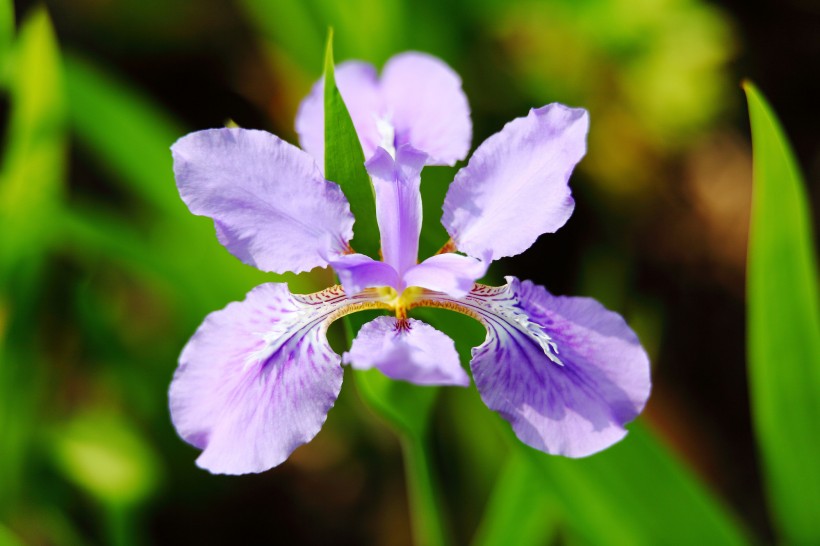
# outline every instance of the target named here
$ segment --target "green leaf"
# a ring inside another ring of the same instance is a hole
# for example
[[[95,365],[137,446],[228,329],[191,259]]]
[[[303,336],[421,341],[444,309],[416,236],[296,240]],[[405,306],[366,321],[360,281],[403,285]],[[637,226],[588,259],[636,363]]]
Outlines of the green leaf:
[[[775,525],[784,543],[820,544],[817,503],[820,498],[820,350],[820,314],[817,285],[818,275],[809,209],[800,170],[778,121],[765,99],[753,84],[747,82],[743,84],[747,95],[752,131],[754,162],[753,198],[749,239],[747,284],[749,377],[754,420]]]
[[[601,545],[618,544],[643,545],[667,544],[696,545],[706,544],[739,545],[748,543],[746,533],[728,512],[685,467],[678,462],[639,422],[632,425],[626,439],[604,452],[585,459],[569,459],[542,454],[517,442],[540,474],[542,486],[552,490],[570,528],[589,543]]]
[[[558,517],[555,499],[550,489],[545,486],[534,468],[519,451],[510,455],[496,481],[496,485],[489,500],[473,545],[478,546],[538,546],[555,543],[551,539],[555,534]]]
[[[379,231],[376,219],[375,194],[372,182],[364,166],[365,158],[351,118],[335,82],[333,54],[333,34],[331,29],[328,36],[324,72],[324,112],[325,146],[324,157],[326,178],[339,184],[348,200],[355,219],[354,238],[351,244],[356,251],[378,259],[380,244]]]
[[[170,146],[186,132],[180,124],[154,106],[149,100],[127,84],[117,80],[100,68],[81,58],[69,55],[65,63],[67,92],[70,104],[70,120],[81,145],[90,150],[114,174],[109,181],[121,185],[130,192],[167,214],[183,217],[189,214],[178,195],[173,179]]]
[[[741,545],[749,543],[747,532],[721,501],[641,422],[631,424],[626,438],[603,452],[581,459],[573,459],[549,455],[530,448],[519,441],[506,421],[486,408],[475,388],[458,391],[458,412],[450,419],[481,432],[470,435],[455,434],[457,439],[465,443],[458,452],[475,456],[501,444],[510,448],[509,458],[524,460],[531,467],[527,472],[533,482],[519,490],[497,486],[492,499],[504,489],[508,504],[512,505],[532,487],[541,491],[534,501],[546,518],[554,518],[562,536],[570,543],[606,546],[614,544],[645,545],[669,544],[682,545]],[[491,520],[495,517],[489,509],[484,515]],[[548,499],[552,499],[552,511],[547,512]]]
[[[60,55],[52,26],[45,9],[35,9],[22,24],[9,66],[10,118],[0,181],[0,230],[3,234],[0,246],[0,429],[4,438],[0,443],[0,456],[3,466],[0,476],[0,513],[13,506],[23,487],[24,471],[35,427],[33,422],[40,403],[41,362],[31,351],[39,334],[37,310],[42,291],[38,283],[44,270],[45,257],[56,227],[53,218],[60,208],[65,168],[65,116]]]
[[[303,0],[278,0],[274,2],[266,0],[243,0],[242,4],[247,12],[251,22],[260,28],[262,34],[277,41],[301,67],[318,67],[322,61],[321,28],[314,19],[311,7],[311,2]]]
[[[8,76],[9,62],[12,51],[15,27],[14,16],[14,6],[12,0],[0,0],[0,83],[6,84]]]
[[[0,522],[0,546],[24,546],[24,543],[17,537],[6,527]]]
[[[51,219],[61,197],[65,158],[65,111],[62,90],[62,76],[56,39],[47,12],[38,8],[22,26],[13,61],[10,86],[11,114],[6,151],[0,175],[0,224],[4,233],[14,235],[5,238],[0,248],[0,287],[4,284],[14,264],[27,259],[36,259],[42,251],[52,226]]]

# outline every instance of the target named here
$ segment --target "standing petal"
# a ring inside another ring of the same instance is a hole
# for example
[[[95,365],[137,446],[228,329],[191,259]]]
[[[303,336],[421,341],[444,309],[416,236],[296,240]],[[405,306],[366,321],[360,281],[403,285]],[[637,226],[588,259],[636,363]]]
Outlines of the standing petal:
[[[518,438],[532,447],[549,453],[573,457],[583,457],[601,450],[620,440],[626,433],[624,425],[634,419],[644,407],[650,391],[649,361],[635,334],[618,314],[607,310],[593,299],[552,296],[541,286],[509,277],[507,286],[495,288],[478,285],[465,299],[417,303],[421,305],[437,305],[467,312],[483,322],[488,332],[484,343],[473,350],[471,366],[475,383],[485,404],[510,422]]]
[[[492,260],[524,252],[543,233],[554,232],[566,222],[573,210],[574,204],[568,182],[572,170],[585,153],[588,116],[586,110],[569,108],[559,103],[531,110],[527,117],[515,119],[480,145],[471,158],[467,166],[458,172],[445,198],[442,222],[459,250],[477,258],[489,254]]]
[[[214,220],[219,240],[233,254],[246,263],[263,270],[281,273],[289,271],[300,272],[327,265],[326,256],[341,253],[352,236],[353,219],[347,200],[338,186],[324,180],[313,159],[303,151],[266,132],[233,128],[199,131],[183,137],[172,146],[176,179],[181,197],[194,214],[210,217]]]
[[[376,70],[372,65],[358,61],[348,61],[335,66],[336,84],[350,115],[360,140],[366,158],[370,157],[381,142],[378,122],[383,111],[382,98],[379,90]],[[324,160],[324,82],[323,78],[314,84],[309,94],[301,103],[296,116],[296,129],[301,147],[313,157],[323,170]]]
[[[394,317],[382,316],[364,325],[352,343],[351,350],[343,355],[343,361],[356,369],[369,369],[375,367],[392,379],[404,380],[421,385],[446,385],[469,386],[469,378],[460,364],[454,343],[448,336],[425,323],[414,319],[398,320]]]
[[[373,180],[376,197],[376,212],[381,238],[381,248],[384,261],[392,266],[400,276],[406,271],[417,264],[419,239],[422,220],[422,206],[420,188],[420,174],[427,155],[408,146],[403,146],[396,151],[395,159],[382,148],[378,148],[372,158],[365,163],[366,167]]]
[[[407,52],[391,58],[385,65],[381,80],[377,78],[375,69],[369,64],[357,61],[350,61],[339,64],[335,72],[337,86],[350,114],[360,140],[365,158],[370,159],[380,146],[392,153],[403,145],[407,144],[428,154],[427,165],[453,165],[457,161],[465,158],[469,150],[472,133],[469,106],[458,75],[439,59],[423,53]],[[322,165],[324,145],[324,83],[320,78],[300,106],[296,120],[296,127],[302,147]]]
[[[461,86],[461,78],[446,64],[432,55],[416,52],[407,52],[392,57],[385,66],[382,74],[381,85],[385,103],[388,109],[386,121],[395,128],[395,147],[407,144],[428,154],[427,165],[454,165],[457,161],[465,158],[469,150],[472,136],[472,127],[468,102]]]
[[[171,417],[178,432],[186,441],[203,450],[197,461],[197,465],[214,473],[238,474],[264,471],[281,463],[300,445],[309,441],[318,433],[339,393],[343,376],[339,357],[327,344],[326,333],[329,323],[340,315],[363,306],[380,307],[378,303],[364,296],[350,299],[337,287],[310,295],[291,295],[285,284],[267,283],[254,288],[242,302],[235,302],[207,317],[183,350],[169,393]]]

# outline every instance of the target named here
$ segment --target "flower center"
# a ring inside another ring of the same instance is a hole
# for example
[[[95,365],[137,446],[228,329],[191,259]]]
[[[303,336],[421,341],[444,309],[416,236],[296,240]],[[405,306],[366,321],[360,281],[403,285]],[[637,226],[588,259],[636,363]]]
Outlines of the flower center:
[[[421,299],[425,289],[417,287],[409,287],[405,289],[400,293],[391,287],[383,287],[377,289],[382,302],[386,303],[395,313],[396,317],[400,320],[407,319],[407,310],[413,307],[415,302]]]

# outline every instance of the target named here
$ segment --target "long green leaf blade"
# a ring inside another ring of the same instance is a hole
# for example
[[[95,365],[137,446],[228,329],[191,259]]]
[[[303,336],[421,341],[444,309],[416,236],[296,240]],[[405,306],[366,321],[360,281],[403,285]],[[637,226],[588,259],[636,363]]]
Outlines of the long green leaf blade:
[[[749,543],[746,532],[725,509],[684,466],[679,463],[639,422],[630,426],[630,434],[624,441],[595,456],[578,460],[544,455],[521,445],[540,472],[543,486],[551,488],[564,512],[568,525],[589,544],[605,545],[614,544],[646,545],[665,544],[697,545],[706,544],[741,545]]]
[[[537,546],[554,543],[553,538],[556,533],[557,507],[551,490],[544,486],[535,467],[530,465],[521,452],[515,452],[510,455],[497,480],[472,546],[507,546],[511,544],[518,546]]]
[[[784,541],[793,544],[820,544],[820,527],[817,520],[820,495],[820,349],[820,312],[817,287],[818,273],[812,237],[810,215],[801,175],[792,151],[775,115],[762,95],[752,83],[743,84],[748,100],[754,151],[754,187],[748,251],[748,339],[749,375],[753,413],[775,525]]]
[[[40,399],[41,371],[40,362],[32,350],[39,340],[37,308],[42,298],[39,282],[45,269],[46,257],[56,228],[53,218],[61,208],[65,166],[66,131],[61,59],[56,37],[48,14],[44,8],[35,8],[23,22],[9,58],[8,73],[10,117],[0,176],[0,307],[0,462],[0,517],[16,507],[16,500],[23,492],[24,470],[28,462],[27,452],[33,443],[34,421]]]
[[[332,30],[328,36],[324,72],[324,114],[325,146],[324,157],[326,178],[339,184],[348,199],[353,214],[355,218],[353,247],[358,252],[377,258],[380,246],[379,232],[376,220],[375,195],[372,183],[364,166],[365,158],[351,118],[335,82],[332,40]]]

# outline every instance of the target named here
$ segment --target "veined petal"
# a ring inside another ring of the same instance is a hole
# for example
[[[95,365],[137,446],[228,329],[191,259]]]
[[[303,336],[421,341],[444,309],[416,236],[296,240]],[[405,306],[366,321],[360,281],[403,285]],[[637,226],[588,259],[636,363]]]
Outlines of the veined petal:
[[[589,124],[587,111],[579,108],[569,108],[559,103],[531,110],[527,117],[515,119],[480,145],[466,166],[457,173],[444,202],[442,222],[459,250],[477,258],[489,254],[492,260],[521,253],[532,245],[541,234],[555,231],[565,223],[573,211],[574,203],[568,183],[571,172],[586,152],[586,136]]]
[[[489,262],[453,253],[444,253],[430,257],[406,272],[403,279],[406,286],[416,286],[430,290],[442,292],[456,298],[466,296],[472,289],[476,280],[485,275]]]
[[[311,156],[267,132],[234,128],[205,130],[189,134],[177,141],[172,147],[176,180],[181,197],[192,213],[213,218],[220,241],[230,252],[246,263],[263,270],[281,273],[289,271],[300,272],[327,265],[326,256],[340,253],[352,237],[353,218],[347,201],[338,185],[325,181]]]
[[[336,84],[348,110],[362,145],[365,158],[369,158],[381,142],[381,136],[378,123],[384,109],[378,85],[377,73],[374,67],[368,63],[357,61],[347,61],[335,66]],[[324,171],[324,79],[322,78],[313,85],[309,94],[302,102],[297,112],[295,125],[301,147],[313,157]]]
[[[472,136],[472,127],[468,102],[462,89],[460,77],[446,64],[438,58],[420,52],[407,52],[392,57],[385,66],[381,78],[381,87],[387,111],[387,121],[395,130],[395,147],[407,144],[428,154],[427,165],[454,165],[457,161],[465,158],[469,150]]]
[[[644,407],[650,391],[649,361],[635,334],[618,314],[607,310],[599,303],[589,298],[557,297],[531,282],[508,277],[508,285],[496,288],[479,285],[466,297],[453,301],[437,296],[438,302],[417,302],[417,304],[447,307],[471,314],[483,322],[487,329],[487,338],[481,346],[474,348],[471,366],[475,383],[485,404],[510,422],[518,438],[532,447],[549,453],[573,457],[583,457],[601,450],[620,440],[626,433],[624,425],[634,419]]]
[[[453,340],[443,333],[421,321],[413,319],[398,320],[394,317],[382,316],[362,326],[349,351],[344,354],[343,361],[356,369],[369,369],[375,367],[392,379],[404,380],[421,385],[448,385],[469,386],[470,379],[460,364]]]
[[[372,178],[376,196],[376,212],[381,238],[381,248],[384,261],[392,266],[400,276],[406,271],[417,264],[419,239],[422,220],[422,206],[420,188],[420,174],[428,155],[405,145],[396,150],[395,158],[382,148],[378,148],[372,158],[367,161],[365,165]]]
[[[184,349],[169,392],[171,417],[178,432],[186,441],[203,450],[197,461],[197,465],[214,473],[238,474],[264,471],[281,463],[300,445],[309,441],[318,433],[339,393],[343,376],[339,356],[332,351],[326,339],[327,326],[339,316],[364,307],[381,307],[369,294],[348,298],[338,286],[310,295],[292,295],[285,284],[267,283],[254,288],[242,302],[236,302],[208,315]]]
[[[400,292],[404,288],[401,284],[400,277],[393,267],[387,263],[374,260],[368,256],[361,254],[351,254],[335,257],[330,262],[347,294],[356,294],[367,288],[389,286]]]

